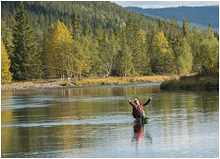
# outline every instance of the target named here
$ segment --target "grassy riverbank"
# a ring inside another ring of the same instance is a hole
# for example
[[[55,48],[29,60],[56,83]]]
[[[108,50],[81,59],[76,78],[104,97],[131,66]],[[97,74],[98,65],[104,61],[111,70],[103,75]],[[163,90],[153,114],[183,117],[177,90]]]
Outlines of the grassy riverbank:
[[[26,81],[14,82],[7,84],[1,84],[1,91],[20,90],[28,90],[41,89],[62,88],[71,88],[75,87],[92,86],[114,85],[132,84],[145,83],[162,83],[161,85],[161,89],[194,89],[215,88],[219,88],[219,77],[217,76],[209,76],[201,77],[197,75],[193,75],[195,76],[185,76],[181,77],[171,76],[154,76],[132,77],[119,77],[95,78],[85,78],[80,80],[76,80],[74,79],[69,82],[56,80],[46,80]]]
[[[97,79],[93,78],[84,79],[79,81],[79,80],[74,81],[74,84],[77,86],[89,86],[106,85],[113,85],[128,84],[145,83],[161,83],[171,78],[171,76],[144,76],[142,77],[113,77],[101,78]]]
[[[1,91],[20,90],[25,90],[42,89],[61,88],[67,88],[88,86],[92,86],[111,85],[132,84],[141,83],[161,83],[173,77],[169,76],[145,76],[143,77],[126,77],[128,78],[122,77],[116,77],[98,78],[87,78],[79,80],[74,80],[74,79],[69,82],[56,80],[46,80],[26,81],[14,82],[7,84],[1,84]]]
[[[167,80],[161,84],[161,89],[168,89],[166,90],[175,89],[209,89],[218,89],[219,87],[219,76],[207,76],[201,77],[198,75],[195,75],[191,76],[183,76],[179,78],[175,78],[168,80]]]

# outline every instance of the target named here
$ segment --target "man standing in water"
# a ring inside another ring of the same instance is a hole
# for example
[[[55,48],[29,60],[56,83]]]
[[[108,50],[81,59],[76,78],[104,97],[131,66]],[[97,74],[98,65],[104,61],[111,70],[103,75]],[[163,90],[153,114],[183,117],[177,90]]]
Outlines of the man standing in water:
[[[150,97],[148,101],[144,104],[140,104],[138,99],[135,99],[134,102],[136,104],[135,106],[132,102],[134,101],[128,99],[128,102],[133,106],[133,110],[132,114],[135,119],[136,119],[135,122],[137,122],[144,121],[145,117],[145,113],[143,109],[144,106],[148,105],[151,100],[152,100],[151,97]]]

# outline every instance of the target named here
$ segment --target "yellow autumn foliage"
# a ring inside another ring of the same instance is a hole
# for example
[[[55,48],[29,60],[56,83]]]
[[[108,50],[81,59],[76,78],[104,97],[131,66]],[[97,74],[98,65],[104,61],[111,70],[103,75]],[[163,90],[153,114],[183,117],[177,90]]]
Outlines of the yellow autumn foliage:
[[[48,43],[47,43],[45,51],[46,57],[45,61],[47,66],[51,66],[49,68],[49,73],[52,75],[57,76],[57,75],[63,78],[64,76],[68,76],[68,71],[66,70],[73,69],[68,65],[72,64],[72,59],[73,61],[74,57],[72,54],[73,53],[71,47],[73,44],[73,39],[64,23],[63,23],[58,20],[54,28],[51,28],[51,29],[48,35]]]
[[[1,83],[10,83],[12,79],[12,75],[14,75],[9,71],[10,65],[10,61],[9,57],[5,48],[5,46],[1,37]]]

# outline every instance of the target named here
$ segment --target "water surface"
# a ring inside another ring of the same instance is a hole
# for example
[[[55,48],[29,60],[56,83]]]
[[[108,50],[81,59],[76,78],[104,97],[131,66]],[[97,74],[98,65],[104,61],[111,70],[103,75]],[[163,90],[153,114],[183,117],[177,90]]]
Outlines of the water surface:
[[[71,158],[84,157],[94,158],[99,157],[103,158],[107,157],[134,158],[142,157],[147,158],[176,157],[186,157],[201,158],[206,157],[210,158],[215,157],[219,157],[219,92],[214,90],[212,91],[199,90],[181,91],[163,91],[159,89],[159,84],[141,84],[141,85],[97,87],[78,89],[66,89],[48,90],[28,91],[6,92],[1,92],[1,157],[13,158],[18,157],[24,158],[29,157]],[[139,98],[141,103],[146,102],[150,96],[153,99],[148,106],[144,107],[146,114],[150,119],[150,123],[143,126],[133,124],[132,107],[128,104],[127,99]]]

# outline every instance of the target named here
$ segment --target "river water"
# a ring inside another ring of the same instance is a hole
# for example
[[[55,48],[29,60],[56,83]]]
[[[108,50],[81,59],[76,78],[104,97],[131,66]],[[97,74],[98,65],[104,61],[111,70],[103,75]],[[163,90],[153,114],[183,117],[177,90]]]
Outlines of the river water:
[[[136,158],[140,157],[149,158],[160,158],[164,157],[173,158],[183,158],[187,157],[200,158],[206,158],[219,157],[219,90],[208,91],[204,90],[180,90],[170,91],[160,90],[159,84],[140,84],[137,85],[98,87],[71,89],[60,89],[29,91],[1,92],[1,157],[12,158],[23,157],[21,158],[32,157],[43,158],[47,157],[52,158],[76,158],[80,157],[85,158]],[[150,123],[143,125],[136,125],[132,116],[132,106],[128,103],[126,98],[130,99],[139,98],[141,103],[145,103],[149,97],[153,98],[149,105],[144,107],[145,113],[150,119]]]

